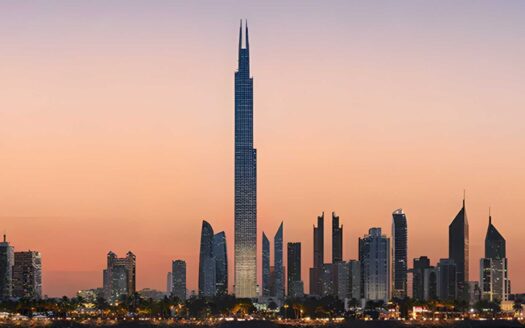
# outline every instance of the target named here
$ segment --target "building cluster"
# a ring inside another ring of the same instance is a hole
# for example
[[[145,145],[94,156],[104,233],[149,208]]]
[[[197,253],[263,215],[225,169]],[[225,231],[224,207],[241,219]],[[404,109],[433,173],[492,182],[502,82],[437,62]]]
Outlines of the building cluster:
[[[485,244],[486,254],[481,260],[480,281],[471,281],[469,273],[469,236],[467,216],[463,200],[463,206],[450,225],[448,258],[440,259],[434,267],[428,257],[422,256],[413,260],[413,267],[409,269],[407,217],[401,208],[393,212],[391,237],[385,235],[380,227],[374,227],[358,241],[358,259],[343,260],[343,227],[338,216],[333,212],[331,233],[332,259],[325,263],[324,248],[324,213],[317,218],[317,225],[313,227],[313,265],[309,271],[309,295],[316,297],[332,296],[344,300],[354,300],[363,303],[369,301],[387,301],[391,299],[402,299],[410,296],[419,300],[456,300],[473,302],[482,298],[490,301],[507,300],[510,293],[510,283],[508,277],[508,263],[505,252],[505,241],[490,221]],[[271,263],[271,242],[266,234],[262,232],[261,285],[257,284],[257,215],[256,178],[257,164],[253,133],[253,79],[250,75],[250,63],[248,30],[241,22],[238,51],[238,69],[235,73],[235,102],[234,247],[234,296],[241,298],[259,299],[260,302],[282,304],[286,297],[292,298],[301,297],[306,293],[301,274],[301,242],[290,242],[286,245],[287,271],[284,265],[283,222],[279,226],[273,238],[273,263]],[[198,295],[206,297],[225,294],[228,289],[228,277],[225,233],[214,234],[211,225],[204,220],[202,227],[199,260],[199,288]],[[186,267],[184,261],[173,261],[173,271],[168,274],[168,291],[181,297],[186,295]],[[409,295],[409,275],[412,274],[412,295]]]
[[[22,299],[26,299],[37,300],[42,298],[42,261],[41,254],[36,251],[23,251],[15,252],[13,246],[9,243],[4,235],[3,240],[0,244],[0,300],[4,301]]]

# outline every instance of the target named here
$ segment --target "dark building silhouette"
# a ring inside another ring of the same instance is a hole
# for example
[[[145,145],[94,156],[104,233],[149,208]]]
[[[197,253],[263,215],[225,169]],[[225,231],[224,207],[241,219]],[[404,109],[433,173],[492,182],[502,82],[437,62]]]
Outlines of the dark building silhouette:
[[[449,226],[449,259],[453,260],[456,266],[456,272],[457,276],[456,278],[457,286],[456,291],[458,299],[463,300],[468,300],[469,264],[469,229],[465,204],[465,198],[463,201],[463,205],[459,212]]]
[[[335,263],[343,261],[343,226],[339,224],[339,216],[336,216],[335,212],[332,212],[332,263]]]
[[[238,70],[235,74],[235,151],[234,164],[235,168],[234,197],[235,244],[234,248],[235,296],[242,298],[257,298],[257,265],[256,261],[257,237],[257,222],[256,165],[256,150],[253,146],[253,80],[250,75],[250,63],[248,29],[247,25],[245,31],[245,45],[242,47],[242,21],[239,36]]]
[[[123,296],[130,296],[135,294],[136,290],[136,257],[130,250],[124,258],[120,258],[114,253],[110,251],[107,256],[107,267],[103,273],[103,281],[105,298],[112,302],[117,301]]]
[[[324,260],[324,212],[319,216],[317,218],[317,227],[314,226],[313,231],[313,266],[310,270],[310,294],[312,295],[321,296],[322,294],[321,278],[323,272]]]
[[[288,297],[302,297],[304,293],[303,283],[301,277],[301,242],[289,242],[287,245],[287,277]]]
[[[273,295],[277,300],[282,301],[284,298],[284,277],[283,254],[283,223],[282,221],[274,237],[274,266],[275,278],[274,291]]]
[[[269,297],[271,293],[270,282],[270,245],[270,241],[263,231],[262,238],[262,297]]]
[[[492,223],[492,218],[489,214],[489,222],[487,231],[485,239],[485,258],[496,259],[502,259],[506,258],[506,241],[504,237],[500,233]]]
[[[215,276],[216,280],[216,295],[224,295],[228,294],[228,269],[227,250],[225,232],[220,232],[215,234],[213,238],[213,256],[215,260],[216,272]]]
[[[457,273],[457,266],[454,260],[450,259],[441,259],[437,266],[437,294],[438,298],[444,301],[453,301],[457,299],[457,287],[458,285],[456,280],[459,275]]]
[[[407,221],[406,216],[402,209],[399,209],[393,212],[392,229],[392,255],[393,253],[392,262],[392,297],[402,299],[407,296],[407,274],[408,270],[407,265],[408,265],[407,252],[408,247],[407,226]]]
[[[186,262],[182,260],[176,260],[172,262],[172,290],[171,292],[172,296],[176,297],[183,301],[186,299],[187,290],[186,283]]]
[[[204,297],[214,296],[216,293],[216,268],[215,259],[213,255],[213,244],[214,234],[212,226],[208,222],[203,220],[202,223],[201,236],[199,260],[199,269],[198,290],[199,296]]]
[[[413,266],[412,270],[413,278],[412,282],[413,290],[413,299],[420,301],[424,301],[433,300],[437,299],[437,271],[435,267],[430,265],[430,260],[427,256],[422,256],[413,260]]]
[[[4,233],[4,238],[2,243],[0,243],[0,301],[6,301],[12,298],[13,294],[13,281],[12,281],[14,261],[14,249],[9,243],[6,238],[6,236]]]
[[[413,278],[412,282],[413,284],[413,298],[420,301],[424,300],[424,273],[425,269],[431,268],[430,261],[429,257],[422,256],[413,260],[413,270],[412,268]]]

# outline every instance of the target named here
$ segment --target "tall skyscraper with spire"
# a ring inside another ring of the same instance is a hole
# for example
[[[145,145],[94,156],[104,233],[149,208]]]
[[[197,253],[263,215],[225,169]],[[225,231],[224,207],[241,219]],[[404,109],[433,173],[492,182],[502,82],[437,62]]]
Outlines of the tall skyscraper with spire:
[[[234,211],[235,231],[234,240],[234,289],[236,297],[243,298],[257,298],[257,264],[256,260],[257,238],[257,204],[256,181],[256,150],[253,146],[253,80],[250,76],[249,43],[247,22],[245,29],[245,42],[243,48],[242,20],[239,35],[238,60],[238,69],[235,74],[235,156]]]
[[[469,229],[465,204],[465,196],[464,198],[462,207],[452,222],[449,226],[449,259],[453,260],[456,266],[457,295],[459,299],[465,300],[468,295],[469,267]]]
[[[485,240],[485,257],[480,260],[480,283],[483,299],[491,301],[504,301],[508,300],[510,292],[510,282],[508,274],[508,261],[506,257],[506,240],[500,233],[493,224],[491,216],[489,212],[489,222]]]

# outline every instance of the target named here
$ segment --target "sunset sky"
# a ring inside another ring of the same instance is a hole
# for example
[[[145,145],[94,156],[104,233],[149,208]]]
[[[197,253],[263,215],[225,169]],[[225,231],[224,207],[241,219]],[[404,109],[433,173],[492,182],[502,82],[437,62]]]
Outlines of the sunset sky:
[[[42,253],[44,293],[50,296],[74,295],[77,290],[100,287],[108,250],[123,256],[129,249],[137,255],[137,288],[166,289],[166,275],[174,258],[188,261],[188,289],[197,288],[198,253],[201,219],[207,219],[217,231],[225,230],[228,240],[230,279],[233,283],[233,75],[236,68],[239,18],[247,18],[250,30],[251,69],[254,79],[255,143],[258,153],[258,246],[263,231],[272,237],[284,219],[284,242],[302,241],[303,280],[308,287],[308,269],[312,263],[312,226],[321,211],[338,213],[344,226],[344,259],[357,258],[357,238],[376,225],[390,235],[392,211],[402,207],[408,216],[409,259],[427,254],[433,262],[448,256],[448,225],[460,209],[464,188],[470,227],[470,280],[478,280],[490,205],[494,223],[506,239],[513,292],[525,292],[525,1],[517,1],[219,1],[98,1],[0,1],[0,227],[17,250],[38,250]],[[331,258],[329,234],[326,230],[325,261]]]

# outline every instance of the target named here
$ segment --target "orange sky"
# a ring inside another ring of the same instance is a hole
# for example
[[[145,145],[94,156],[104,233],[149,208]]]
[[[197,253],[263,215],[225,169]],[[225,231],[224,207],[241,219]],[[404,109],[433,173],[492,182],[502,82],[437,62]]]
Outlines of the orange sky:
[[[322,7],[314,2],[227,2],[222,5],[204,2],[185,4],[167,1],[147,2],[87,2],[44,4],[1,3],[0,10],[0,225],[17,250],[36,249],[43,253],[45,294],[57,296],[101,285],[106,252],[112,250],[123,256],[130,249],[137,255],[138,287],[165,288],[165,277],[173,259],[187,259],[189,289],[196,289],[200,220],[207,219],[216,231],[225,230],[229,239],[230,269],[233,265],[233,85],[239,17],[249,17],[255,95],[255,145],[258,150],[258,185],[259,237],[263,230],[271,237],[283,219],[285,241],[303,242],[303,278],[307,286],[307,269],[312,263],[312,226],[318,213],[336,211],[344,224],[344,259],[356,258],[357,239],[372,226],[380,226],[390,235],[391,211],[401,207],[407,212],[409,231],[409,257],[429,255],[433,262],[447,256],[448,225],[460,208],[463,192],[466,188],[471,244],[471,280],[477,280],[490,205],[494,223],[507,240],[513,292],[525,291],[525,264],[523,255],[525,175],[524,87],[525,83],[525,23],[518,13],[525,9],[522,3],[495,4],[483,1],[458,4],[404,2],[399,5],[387,2],[355,4],[344,1]]]

